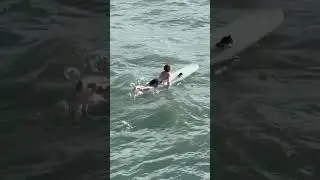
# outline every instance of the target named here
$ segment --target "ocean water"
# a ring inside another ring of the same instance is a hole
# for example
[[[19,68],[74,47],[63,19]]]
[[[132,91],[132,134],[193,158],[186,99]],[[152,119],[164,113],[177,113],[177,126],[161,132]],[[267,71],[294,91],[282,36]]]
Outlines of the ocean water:
[[[210,41],[209,37],[210,27],[210,5],[208,0],[194,1],[118,1],[111,1],[110,24],[111,42],[110,55],[111,59],[110,64],[110,92],[110,177],[115,180],[126,179],[210,179],[210,115]],[[132,88],[130,84],[144,84],[156,77],[162,71],[165,64],[170,64],[173,72],[191,63],[199,64],[199,70],[167,91],[163,91],[153,94],[145,94],[134,99],[129,94]]]

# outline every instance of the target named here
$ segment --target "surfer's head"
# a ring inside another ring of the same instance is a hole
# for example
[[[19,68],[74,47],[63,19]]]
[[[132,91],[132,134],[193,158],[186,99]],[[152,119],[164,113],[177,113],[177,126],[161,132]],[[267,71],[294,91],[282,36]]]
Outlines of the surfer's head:
[[[166,64],[164,67],[164,71],[169,72],[170,72],[171,68],[170,65]]]

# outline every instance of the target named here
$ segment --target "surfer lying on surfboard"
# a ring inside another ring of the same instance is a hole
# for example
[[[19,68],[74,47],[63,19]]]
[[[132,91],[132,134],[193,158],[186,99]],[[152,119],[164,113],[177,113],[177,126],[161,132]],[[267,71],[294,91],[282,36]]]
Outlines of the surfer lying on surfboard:
[[[169,88],[171,84],[170,80],[171,78],[171,72],[170,74],[171,69],[170,65],[166,64],[164,67],[164,71],[160,73],[159,77],[152,80],[146,85],[145,86],[141,85],[137,86],[134,87],[133,92],[136,93],[140,91],[142,92],[147,91],[153,90],[153,89],[158,87],[160,85],[165,85],[165,87]]]

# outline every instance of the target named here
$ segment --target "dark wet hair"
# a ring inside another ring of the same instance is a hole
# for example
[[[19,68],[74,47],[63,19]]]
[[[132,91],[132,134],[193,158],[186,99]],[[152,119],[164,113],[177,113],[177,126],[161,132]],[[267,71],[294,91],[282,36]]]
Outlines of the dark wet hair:
[[[169,72],[170,72],[171,68],[170,65],[166,64],[164,67],[164,71]]]
[[[76,91],[81,91],[83,87],[83,83],[80,79],[76,84],[76,89],[75,87]]]

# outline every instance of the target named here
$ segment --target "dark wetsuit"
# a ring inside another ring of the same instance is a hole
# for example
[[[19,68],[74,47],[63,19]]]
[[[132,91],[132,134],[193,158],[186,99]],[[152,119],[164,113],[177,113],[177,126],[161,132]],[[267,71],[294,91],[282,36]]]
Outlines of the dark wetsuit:
[[[148,85],[156,88],[157,87],[159,87],[157,86],[161,83],[158,79],[155,79],[151,80],[148,84]]]

